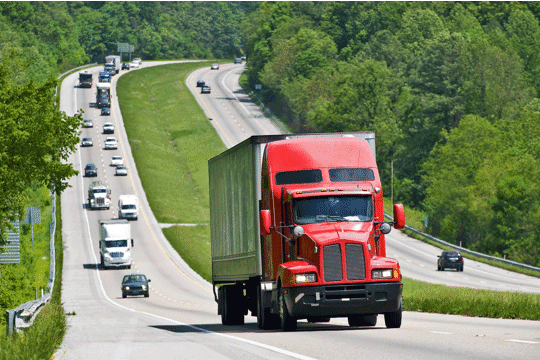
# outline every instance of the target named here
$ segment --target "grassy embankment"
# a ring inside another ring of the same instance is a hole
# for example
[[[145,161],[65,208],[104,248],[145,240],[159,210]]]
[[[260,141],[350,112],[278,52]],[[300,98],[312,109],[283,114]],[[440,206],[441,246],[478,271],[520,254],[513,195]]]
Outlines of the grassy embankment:
[[[164,234],[179,253],[194,270],[209,280],[211,275],[210,246],[209,216],[207,160],[226,149],[193,96],[185,86],[185,80],[188,74],[201,65],[195,64],[178,64],[138,70],[120,78],[117,89],[124,121],[139,174],[151,207],[160,223],[197,223],[196,227],[175,227],[164,229]],[[406,310],[478,316],[528,319],[539,320],[540,295],[487,291],[428,284],[405,279],[404,294],[404,305]]]

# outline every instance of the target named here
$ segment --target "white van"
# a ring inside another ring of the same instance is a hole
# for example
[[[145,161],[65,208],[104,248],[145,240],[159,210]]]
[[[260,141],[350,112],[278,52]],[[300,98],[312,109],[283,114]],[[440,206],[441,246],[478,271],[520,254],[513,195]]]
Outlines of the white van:
[[[137,220],[139,212],[139,205],[138,198],[134,195],[120,195],[118,203],[118,218],[130,219]]]

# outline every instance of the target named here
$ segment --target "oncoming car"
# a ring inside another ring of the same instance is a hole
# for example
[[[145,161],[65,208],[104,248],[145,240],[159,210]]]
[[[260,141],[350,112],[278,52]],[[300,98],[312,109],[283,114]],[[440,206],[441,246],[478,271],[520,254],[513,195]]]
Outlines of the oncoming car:
[[[90,163],[86,165],[84,171],[84,176],[87,177],[96,177],[97,175],[97,167],[92,163]]]
[[[205,85],[205,81],[203,80],[198,80],[196,84],[197,87],[203,87]]]
[[[217,63],[213,63],[211,66],[211,70],[219,70],[219,64]]]
[[[84,119],[83,122],[83,127],[86,128],[92,128],[93,126],[93,121],[90,119]]]
[[[93,142],[91,138],[89,137],[83,137],[81,143],[81,147],[88,147],[93,146]]]
[[[123,158],[121,156],[115,155],[116,156],[112,156],[110,165],[113,166],[123,166],[124,164]]]
[[[110,116],[110,108],[108,107],[104,107],[102,108],[101,109],[101,115],[104,116]]]
[[[112,123],[108,122],[103,125],[103,134],[113,134],[114,132],[114,125]]]
[[[203,85],[205,86],[202,86],[201,90],[201,94],[205,93],[209,93],[207,94],[211,93],[211,87],[207,85]]]
[[[443,271],[447,268],[454,268],[458,271],[463,271],[463,258],[460,252],[455,250],[451,251],[446,250],[442,252],[442,254],[438,256],[437,265],[437,271]]]
[[[149,297],[149,287],[148,283],[152,280],[146,278],[146,276],[142,274],[131,274],[129,275],[125,275],[122,281],[121,292],[122,290],[122,298],[126,298],[128,296],[144,295],[144,297]]]

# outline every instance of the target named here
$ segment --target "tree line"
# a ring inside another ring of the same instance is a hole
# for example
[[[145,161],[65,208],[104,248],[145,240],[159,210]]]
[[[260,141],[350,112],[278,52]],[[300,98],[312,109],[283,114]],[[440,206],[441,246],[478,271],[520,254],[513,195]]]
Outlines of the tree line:
[[[533,2],[265,2],[245,20],[244,27],[249,85],[262,84],[261,96],[298,132],[375,131],[377,138],[377,160],[387,194],[390,187],[390,163],[394,164],[394,198],[412,207],[423,210],[428,216],[428,232],[454,243],[476,250],[539,266],[540,222],[539,172],[540,76],[540,4]]]

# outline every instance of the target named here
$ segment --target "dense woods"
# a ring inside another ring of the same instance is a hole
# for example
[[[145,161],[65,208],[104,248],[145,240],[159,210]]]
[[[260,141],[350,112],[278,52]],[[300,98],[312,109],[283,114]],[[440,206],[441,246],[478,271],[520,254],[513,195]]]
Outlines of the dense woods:
[[[247,75],[250,85],[262,84],[261,97],[296,131],[322,132],[374,130],[377,137],[377,158],[387,196],[390,192],[390,163],[394,164],[394,199],[425,212],[428,217],[428,232],[449,241],[473,249],[540,266],[540,204],[539,190],[540,154],[540,4],[534,2],[300,2],[0,2],[0,58],[5,66],[3,82],[25,86],[34,91],[51,76],[88,62],[102,62],[105,54],[116,53],[118,41],[135,45],[135,55],[145,60],[247,56]]]
[[[540,225],[539,166],[540,140],[538,127],[540,123],[540,32],[538,3],[515,2],[277,2],[262,4],[244,23],[249,83],[263,85],[262,96],[297,131],[318,132],[375,130],[377,138],[377,158],[387,196],[390,188],[390,163],[394,164],[394,199],[424,211],[428,216],[428,231],[448,241],[484,252],[539,266]]]

